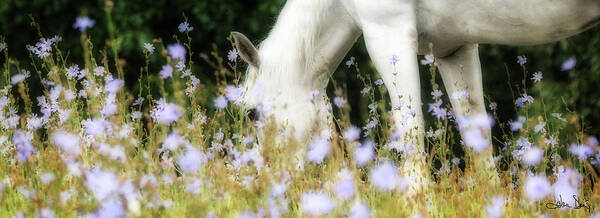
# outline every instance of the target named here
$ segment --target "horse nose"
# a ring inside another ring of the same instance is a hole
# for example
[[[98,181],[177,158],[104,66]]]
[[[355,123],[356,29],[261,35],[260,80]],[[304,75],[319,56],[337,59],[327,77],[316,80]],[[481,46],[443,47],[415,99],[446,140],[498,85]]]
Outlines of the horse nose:
[[[258,113],[256,109],[254,108],[252,108],[248,110],[247,115],[249,119],[253,121],[257,121],[258,117]]]

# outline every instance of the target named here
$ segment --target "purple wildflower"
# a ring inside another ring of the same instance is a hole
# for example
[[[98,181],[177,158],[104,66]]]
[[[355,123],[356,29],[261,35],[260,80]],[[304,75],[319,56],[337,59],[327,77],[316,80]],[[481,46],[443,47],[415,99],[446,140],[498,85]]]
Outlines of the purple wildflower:
[[[311,162],[315,164],[321,164],[329,152],[330,148],[330,143],[328,139],[321,137],[317,137],[319,138],[314,139],[309,145],[306,157],[307,161]]]
[[[189,32],[193,30],[193,27],[189,25],[190,24],[186,21],[185,21],[181,23],[180,23],[178,27],[179,32]]]
[[[527,62],[527,58],[524,56],[518,56],[517,59],[517,63],[521,66],[525,65]]]
[[[397,167],[393,163],[389,162],[385,162],[373,168],[370,173],[370,180],[373,185],[377,188],[381,190],[387,191],[391,191],[396,188],[399,179],[397,173]]]
[[[399,57],[396,55],[392,55],[392,57],[390,59],[390,63],[391,65],[395,65],[399,60]]]
[[[575,57],[572,57],[570,58],[564,62],[563,63],[561,67],[561,71],[567,71],[571,70],[576,66],[576,62],[577,62]]]
[[[175,59],[184,60],[186,55],[186,49],[183,45],[179,44],[171,44],[167,46],[168,53],[171,58]]]
[[[236,61],[238,56],[238,52],[237,49],[233,49],[229,51],[227,57],[230,62],[234,62]]]
[[[226,106],[227,108],[228,100],[224,97],[226,96],[218,96],[214,101],[214,105],[217,109],[221,110],[225,108]]]
[[[20,162],[24,162],[28,160],[31,154],[31,153],[35,152],[35,149],[31,143],[32,138],[33,140],[33,136],[30,132],[26,132],[19,130],[18,130],[13,133],[13,142],[17,147],[17,152],[16,156],[17,158]]]
[[[75,29],[79,29],[82,33],[83,32],[88,28],[94,27],[95,21],[91,19],[87,16],[82,16],[84,17],[80,17],[76,18],[76,22],[72,25]]]
[[[172,77],[173,73],[173,68],[169,65],[164,65],[159,73],[159,75],[162,79],[166,79]]]
[[[551,191],[551,187],[549,182],[545,176],[539,175],[535,175],[537,176],[529,176],[526,181],[525,186],[525,192],[528,198],[532,201],[536,201],[544,199]]]
[[[327,214],[336,207],[335,203],[325,194],[321,192],[309,191],[311,192],[304,193],[301,198],[302,204],[302,211],[307,214],[312,216],[323,215]]]

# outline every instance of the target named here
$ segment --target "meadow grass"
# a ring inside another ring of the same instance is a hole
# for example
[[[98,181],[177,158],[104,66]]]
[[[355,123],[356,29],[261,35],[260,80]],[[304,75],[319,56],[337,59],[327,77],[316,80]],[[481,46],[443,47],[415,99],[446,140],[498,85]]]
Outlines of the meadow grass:
[[[232,50],[228,59],[222,58],[217,49],[208,56],[192,55],[189,35],[184,31],[166,45],[158,38],[139,51],[147,58],[135,87],[124,87],[123,68],[118,58],[118,43],[109,43],[102,49],[94,48],[84,30],[80,37],[84,57],[70,57],[60,47],[60,39],[44,37],[40,32],[41,44],[30,47],[31,67],[26,69],[10,56],[11,45],[2,48],[0,115],[0,217],[72,217],[79,216],[102,217],[277,217],[328,216],[335,217],[369,215],[376,217],[498,217],[576,217],[597,216],[600,203],[597,170],[600,165],[599,149],[594,137],[585,134],[585,123],[553,89],[552,84],[529,81],[529,74],[524,64],[523,79],[511,95],[524,106],[500,105],[489,110],[495,121],[495,160],[501,180],[499,188],[476,173],[472,160],[477,154],[461,144],[453,115],[430,119],[426,138],[427,162],[435,182],[425,192],[409,197],[404,192],[401,175],[383,175],[400,182],[389,190],[378,188],[371,173],[386,162],[402,167],[405,149],[393,147],[390,110],[386,89],[367,74],[361,73],[356,63],[350,63],[346,73],[356,73],[366,88],[363,95],[373,103],[361,134],[362,142],[343,136],[351,127],[346,87],[333,81],[334,97],[340,97],[333,104],[334,124],[330,129],[331,136],[324,144],[327,150],[321,163],[302,161],[308,145],[315,144],[310,137],[300,140],[289,138],[267,115],[256,121],[249,119],[238,100],[243,67]],[[555,202],[553,194],[565,189],[578,193],[578,199],[591,209],[549,209],[547,203]],[[374,153],[363,166],[358,166],[355,150],[372,142]],[[553,187],[540,185],[527,192],[526,181],[535,175],[542,175]],[[526,146],[543,149],[542,158],[529,165]],[[498,118],[496,110],[517,110],[518,117],[509,122]],[[215,72],[198,72],[192,66],[201,62],[212,67]],[[195,75],[213,73],[216,81],[199,81]],[[437,90],[435,64],[430,64],[431,84]],[[31,87],[42,89],[43,96],[32,96]],[[446,95],[425,100],[448,102]],[[450,104],[442,103],[437,109],[451,110]],[[466,154],[456,153],[457,148]]]

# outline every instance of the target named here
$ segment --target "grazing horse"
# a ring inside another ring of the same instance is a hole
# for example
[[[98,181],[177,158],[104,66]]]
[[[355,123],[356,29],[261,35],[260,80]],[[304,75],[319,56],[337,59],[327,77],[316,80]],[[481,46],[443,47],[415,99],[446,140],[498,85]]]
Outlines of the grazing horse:
[[[241,33],[233,32],[236,48],[241,58],[249,64],[245,81],[246,92],[244,98],[246,107],[272,115],[277,122],[294,128],[297,133],[304,133],[316,126],[326,127],[331,122],[330,105],[325,92],[330,76],[362,33],[368,52],[389,93],[390,100],[394,107],[393,116],[396,130],[403,134],[398,141],[415,145],[416,151],[406,158],[401,172],[413,180],[408,188],[415,193],[426,187],[430,180],[424,152],[424,125],[417,58],[417,54],[430,54],[434,55],[448,94],[464,90],[470,93],[467,101],[450,98],[456,116],[467,116],[474,113],[485,113],[480,63],[478,55],[478,44],[530,45],[547,43],[568,37],[587,30],[600,22],[600,0],[378,0],[374,1],[358,0],[288,0],[281,12],[274,27],[258,49]],[[490,179],[498,180],[490,147],[474,157],[474,165],[490,173]],[[490,140],[490,128],[484,130],[484,137]]]

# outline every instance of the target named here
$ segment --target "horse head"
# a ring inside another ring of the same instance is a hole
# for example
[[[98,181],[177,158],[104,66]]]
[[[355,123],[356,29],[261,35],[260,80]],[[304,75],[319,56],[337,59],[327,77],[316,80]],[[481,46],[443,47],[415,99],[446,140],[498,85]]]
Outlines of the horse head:
[[[298,61],[285,61],[290,57],[279,56],[270,49],[257,49],[247,37],[238,32],[231,32],[240,58],[246,62],[248,66],[243,84],[244,89],[243,106],[248,113],[249,117],[260,123],[270,117],[279,125],[285,128],[287,134],[291,133],[298,138],[302,138],[309,130],[326,126],[331,119],[329,102],[324,89],[314,85],[314,81],[299,77],[299,73],[291,73],[304,69],[294,64],[290,64]]]

